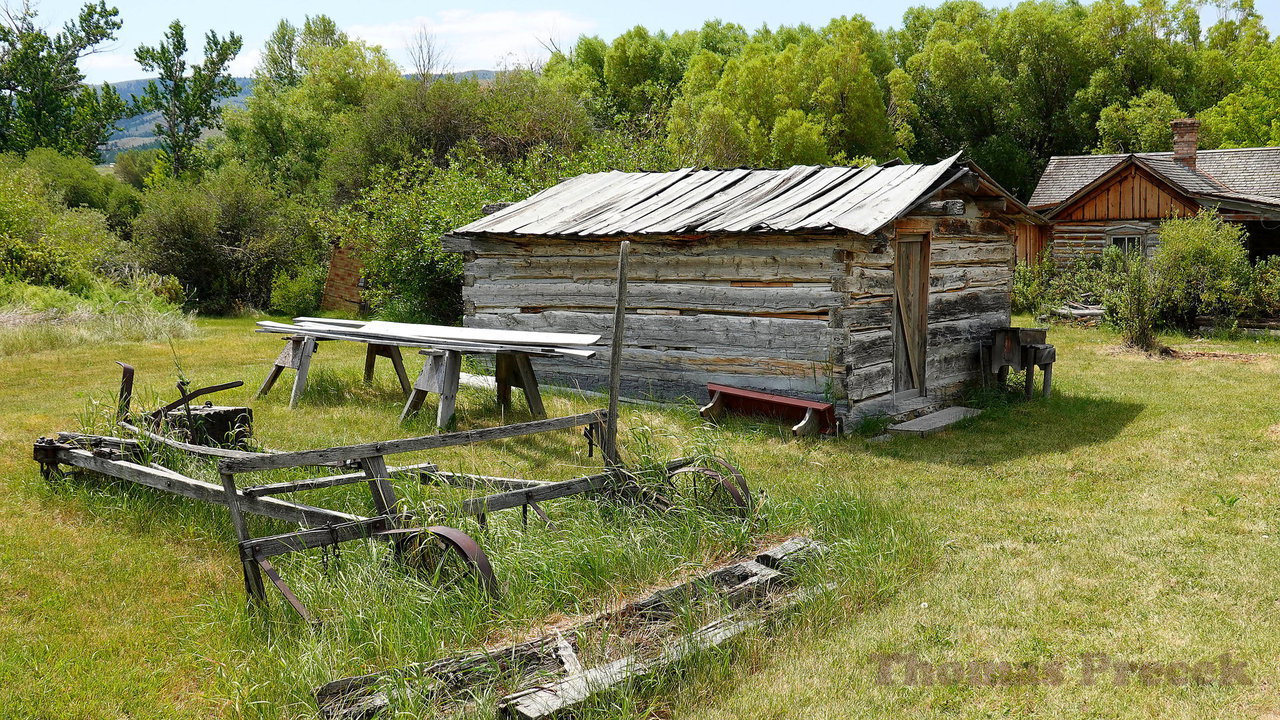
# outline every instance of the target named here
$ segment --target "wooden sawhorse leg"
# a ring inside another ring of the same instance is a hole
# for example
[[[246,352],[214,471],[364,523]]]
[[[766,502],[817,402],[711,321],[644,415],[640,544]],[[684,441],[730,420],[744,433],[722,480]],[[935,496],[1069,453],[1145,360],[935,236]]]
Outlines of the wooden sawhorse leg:
[[[407,395],[412,393],[412,386],[407,375],[399,346],[374,343],[367,344],[364,371],[364,384],[370,384],[373,379],[376,357],[384,357],[390,359],[393,365],[403,392]]]
[[[400,418],[400,422],[404,422],[419,411],[429,393],[440,393],[440,372],[443,365],[443,356],[441,352],[430,350],[421,350],[420,354],[425,356],[423,368],[414,382],[410,391]]]
[[[535,374],[528,354],[520,352],[498,352],[495,361],[495,376],[499,406],[505,410],[509,410],[511,406],[511,387],[518,387],[522,389],[531,415],[536,418],[545,418],[546,414]]]
[[[296,408],[305,390],[310,363],[317,346],[316,338],[311,337],[305,337],[302,342],[296,369],[295,379],[290,400],[290,408]]]
[[[284,337],[286,344],[277,357],[272,368],[257,393],[257,397],[265,396],[279,379],[284,369],[297,369],[304,338],[300,336]]]
[[[419,411],[429,393],[437,393],[440,399],[437,411],[436,425],[440,427],[447,426],[454,414],[460,380],[461,364],[461,352],[452,350],[442,351],[425,350],[421,353],[427,356],[423,369],[411,389],[400,419],[404,421]]]

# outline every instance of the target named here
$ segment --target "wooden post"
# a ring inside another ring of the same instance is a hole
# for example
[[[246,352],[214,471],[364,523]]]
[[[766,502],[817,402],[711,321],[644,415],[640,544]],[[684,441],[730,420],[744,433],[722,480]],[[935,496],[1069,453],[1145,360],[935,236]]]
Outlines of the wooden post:
[[[240,497],[237,491],[233,473],[221,473],[221,477],[227,505],[238,541],[242,543],[250,539],[246,524],[240,504]],[[265,591],[259,566],[254,558],[245,554],[242,545],[240,549],[243,571],[245,588],[250,603],[265,601]]]
[[[440,367],[439,380],[439,392],[440,396],[436,422],[437,426],[442,428],[448,425],[454,414],[460,379],[461,365],[461,352],[456,350],[446,350]]]
[[[366,352],[364,368],[363,382],[367,385],[372,383],[377,355],[377,345],[370,343],[366,345]]]
[[[537,379],[533,369],[530,357],[527,353],[516,353],[514,357],[516,375],[523,390],[527,406],[533,418],[541,419],[546,417],[546,411],[541,397]]]
[[[607,466],[614,467],[621,464],[617,442],[618,422],[618,401],[620,392],[621,372],[627,293],[627,285],[629,241],[620,242],[617,276],[617,289],[613,333],[611,346],[608,408],[605,437],[602,450]]]
[[[387,467],[383,456],[371,456],[360,460],[361,467],[367,477],[375,509],[379,515],[394,516],[399,513],[398,502],[394,488],[389,481],[390,473]]]
[[[305,337],[302,342],[299,353],[295,378],[290,403],[290,408],[295,408],[299,402],[305,389],[311,359],[316,349],[316,339],[312,337]]]

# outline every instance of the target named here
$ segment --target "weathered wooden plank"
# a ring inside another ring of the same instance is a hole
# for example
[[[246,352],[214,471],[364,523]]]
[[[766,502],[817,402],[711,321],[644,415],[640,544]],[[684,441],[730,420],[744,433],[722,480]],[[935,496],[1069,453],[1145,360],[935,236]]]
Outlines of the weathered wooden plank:
[[[837,310],[837,325],[850,331],[865,330],[890,327],[892,323],[892,298],[888,296],[863,299]]]
[[[245,487],[240,488],[240,492],[248,496],[254,497],[283,494],[353,484],[367,481],[368,477],[363,471],[322,477]],[[388,468],[388,472],[393,476],[417,472],[436,472],[437,466],[433,463],[428,462],[412,465]]]
[[[752,357],[768,355],[797,360],[825,360],[828,356],[831,334],[828,321],[820,319],[790,319],[713,314],[673,315],[628,314],[628,345],[635,347],[695,349],[710,354]],[[543,327],[557,327],[573,332],[605,332],[609,329],[610,315],[600,312],[552,311],[537,313],[478,313],[467,318],[467,324],[482,327],[536,330]]]
[[[729,312],[740,311],[769,312],[800,312],[824,310],[843,304],[841,293],[813,288],[759,288],[731,286],[657,283],[636,283],[630,293],[629,307]],[[464,290],[464,298],[472,302],[477,311],[487,308],[535,307],[552,309],[585,308],[611,309],[613,305],[613,282],[567,282],[495,281]]]
[[[942,322],[995,312],[1007,312],[1010,307],[1010,294],[987,289],[951,292],[929,293],[928,316],[930,322]]]
[[[577,427],[603,421],[606,411],[599,410],[576,415],[487,428],[434,435],[270,455],[261,457],[227,459],[220,462],[220,471],[234,473],[323,464],[338,461],[346,461],[503,439]]]
[[[222,505],[226,504],[226,495],[223,486],[183,476],[171,470],[158,470],[123,460],[112,460],[98,457],[87,451],[76,449],[58,449],[58,462],[154,488],[192,499]],[[313,526],[362,520],[360,516],[288,502],[268,497],[260,498],[241,495],[240,508],[245,511],[307,526]]]
[[[845,377],[844,382],[848,399],[852,402],[861,400],[891,391],[893,387],[894,366],[892,360],[885,361],[851,369]]]
[[[840,271],[827,244],[826,248],[810,247],[806,253],[784,254],[780,253],[703,255],[692,256],[674,253],[661,255],[638,255],[633,275],[635,282],[714,281],[784,281],[807,282],[828,281]],[[610,263],[608,258],[602,255],[548,255],[513,257],[480,257],[466,264],[465,269],[472,285],[495,280],[529,279],[542,280],[557,278],[579,281],[610,279]]]

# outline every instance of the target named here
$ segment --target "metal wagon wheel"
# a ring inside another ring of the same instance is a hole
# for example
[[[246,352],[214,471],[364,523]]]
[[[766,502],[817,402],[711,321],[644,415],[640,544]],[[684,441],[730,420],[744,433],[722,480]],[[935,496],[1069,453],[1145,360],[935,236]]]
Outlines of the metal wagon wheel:
[[[424,574],[438,584],[450,584],[473,578],[487,594],[494,598],[499,597],[499,585],[487,556],[477,542],[467,534],[457,529],[445,526],[432,526],[422,530],[416,530],[406,533],[395,542],[396,553],[401,563]]]
[[[736,467],[720,459],[713,459],[706,464],[717,467],[697,466],[687,466],[673,471],[668,477],[673,493],[691,506],[721,513],[746,517],[750,515],[752,506],[749,490],[741,473]]]

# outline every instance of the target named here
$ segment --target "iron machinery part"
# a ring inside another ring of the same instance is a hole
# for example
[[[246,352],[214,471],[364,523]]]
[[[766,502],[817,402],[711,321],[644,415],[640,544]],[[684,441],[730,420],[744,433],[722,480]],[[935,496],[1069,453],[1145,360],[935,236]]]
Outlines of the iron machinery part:
[[[750,491],[744,475],[740,468],[727,460],[719,456],[713,455],[705,458],[705,463],[710,464],[727,471],[729,475],[737,486],[742,496],[749,507],[754,507]]]
[[[686,466],[671,472],[668,478],[676,495],[686,497],[695,506],[713,510],[723,511],[743,517],[748,517],[752,511],[749,492],[744,492],[745,481],[740,485],[732,475],[728,475],[719,470],[701,466]],[[687,488],[681,489],[681,481],[687,482]]]
[[[483,590],[494,599],[498,598],[500,594],[498,581],[487,556],[477,542],[461,530],[445,526],[431,526],[424,529],[406,529],[395,541],[396,554],[403,564],[418,570],[431,573],[435,577],[447,582],[462,574],[473,575]]]
[[[189,406],[191,400],[204,395],[235,388],[242,386],[245,382],[237,380],[205,387],[184,393],[176,400],[146,415],[153,425],[159,423],[169,411],[182,407]]]

